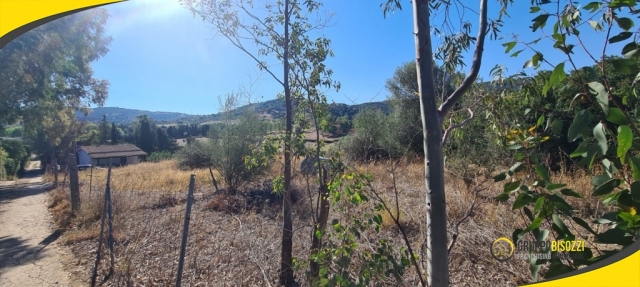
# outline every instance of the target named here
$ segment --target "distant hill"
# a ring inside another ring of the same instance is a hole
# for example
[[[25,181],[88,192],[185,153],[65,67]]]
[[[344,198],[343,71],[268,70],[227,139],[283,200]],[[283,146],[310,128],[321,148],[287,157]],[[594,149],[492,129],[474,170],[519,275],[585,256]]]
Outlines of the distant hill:
[[[81,121],[100,122],[105,114],[107,121],[119,124],[129,124],[139,115],[145,114],[152,118],[155,121],[160,123],[165,122],[174,122],[191,115],[172,112],[156,112],[123,108],[115,107],[99,107],[91,110],[89,114],[86,117],[83,112],[76,111],[76,118]]]
[[[222,115],[220,113],[209,115],[192,115],[180,113],[168,112],[155,112],[115,107],[101,107],[93,109],[86,117],[82,112],[76,112],[76,118],[83,121],[98,122],[102,120],[103,115],[106,115],[107,121],[119,124],[129,124],[139,115],[145,114],[152,118],[157,124],[167,124],[178,123],[182,124],[193,123],[200,123],[218,121],[222,119]],[[232,113],[232,119],[251,109],[255,109],[264,119],[280,119],[285,117],[285,107],[284,100],[276,99],[259,103],[249,104],[235,109]],[[372,102],[355,105],[350,105],[339,103],[333,103],[329,105],[329,110],[335,117],[348,116],[350,119],[361,110],[369,108],[380,109],[387,114],[390,109],[386,102]]]
[[[97,122],[101,121],[103,115],[107,115],[107,121],[119,124],[130,124],[137,116],[145,114],[152,118],[157,124],[167,124],[178,123],[182,124],[193,123],[200,123],[218,121],[222,119],[221,113],[209,115],[192,115],[180,113],[166,112],[155,112],[114,107],[93,108],[86,117],[83,112],[76,112],[76,118],[82,121]],[[284,100],[277,99],[264,102],[246,105],[235,109],[232,113],[232,119],[251,109],[255,109],[265,119],[279,119],[284,118],[285,114]],[[385,102],[373,102],[355,105],[350,105],[338,103],[329,104],[329,112],[336,117],[346,116],[350,119],[362,109],[379,109],[386,113],[390,110],[389,105]]]

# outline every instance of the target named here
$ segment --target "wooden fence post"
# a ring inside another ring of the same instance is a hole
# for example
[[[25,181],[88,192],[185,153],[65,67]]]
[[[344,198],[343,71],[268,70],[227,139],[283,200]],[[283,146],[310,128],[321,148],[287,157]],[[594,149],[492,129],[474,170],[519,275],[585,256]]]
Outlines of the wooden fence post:
[[[56,158],[54,157],[52,160],[52,167],[54,178],[54,186],[57,187],[58,181],[58,167]]]
[[[114,248],[113,227],[113,223],[112,204],[110,184],[108,185],[107,186],[107,213],[108,217],[109,237],[109,241],[110,257],[111,261],[109,275],[113,274],[114,266]],[[110,162],[108,174],[109,173],[110,175],[111,168],[111,164]]]
[[[105,192],[105,197],[104,197],[102,213],[101,218],[101,227],[95,263],[93,272],[91,280],[91,287],[94,287],[96,282],[98,268],[101,256],[101,251],[103,239],[104,229],[105,214],[107,211],[107,206],[108,198],[107,196],[109,192],[110,186],[111,169],[108,170]]]
[[[71,200],[72,210],[74,214],[79,210],[81,202],[80,201],[79,182],[77,166],[75,156],[74,154],[69,154],[68,158],[68,162],[67,169],[69,172],[70,189],[71,195]]]
[[[195,175],[191,174],[186,208],[184,225],[181,244],[178,269],[176,283],[176,287],[181,287],[181,280],[184,262],[184,258],[186,249],[187,240],[191,209],[192,204],[193,200],[194,187],[195,183]]]

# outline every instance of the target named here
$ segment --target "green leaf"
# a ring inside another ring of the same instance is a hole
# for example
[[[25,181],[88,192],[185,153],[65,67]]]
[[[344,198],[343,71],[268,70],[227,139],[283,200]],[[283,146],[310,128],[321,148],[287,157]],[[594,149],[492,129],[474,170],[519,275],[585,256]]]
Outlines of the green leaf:
[[[617,155],[624,163],[624,158],[625,156],[632,144],[633,138],[633,133],[630,127],[625,125],[623,125],[618,127],[618,142]]]
[[[552,128],[552,132],[557,135],[561,133],[562,132],[563,122],[563,121],[559,119],[555,119],[552,123],[551,128]]]
[[[530,13],[536,13],[540,11],[540,8],[536,6],[532,6],[534,7],[530,7]]]
[[[631,38],[632,35],[633,37],[633,33],[631,32],[619,32],[621,33],[610,38],[609,39],[609,44],[617,43],[625,40]]]
[[[564,62],[559,64],[554,68],[553,72],[550,77],[550,85],[553,87],[560,83],[561,81],[565,79],[566,75],[565,71],[564,70]]]
[[[568,215],[572,215],[573,211],[572,210],[573,208],[563,199],[559,196],[555,194],[553,194],[547,198],[561,213]]]
[[[533,230],[533,229],[537,228],[541,225],[543,218],[537,217],[532,222],[523,232],[524,233],[526,233]]]
[[[510,171],[514,174],[519,172],[523,170],[525,166],[524,166],[522,162],[516,162],[510,169]]]
[[[512,234],[513,243],[516,244],[518,240],[524,236],[523,231],[522,229],[515,229],[513,233]]]
[[[617,23],[620,28],[626,31],[630,30],[634,25],[634,21],[629,18],[624,17],[618,18],[617,17],[613,19],[615,19]]]
[[[560,193],[566,196],[569,196],[581,198],[583,197],[582,195],[571,189],[563,189],[559,192],[562,192]]]
[[[578,217],[572,217],[573,220],[579,225],[584,228],[591,233],[595,235],[596,234],[597,234],[588,224],[587,222],[586,222],[582,219]]]
[[[505,178],[506,180],[506,173],[504,172],[502,172],[497,175],[493,177],[495,182],[499,182],[504,180]]]
[[[550,184],[546,186],[546,189],[550,191],[563,187],[567,186],[566,185],[566,184],[557,183],[559,184]]]
[[[528,67],[533,67],[534,65],[533,66],[533,61],[531,60],[527,60],[523,66],[523,69],[530,68]]]
[[[571,142],[575,141],[579,137],[581,136],[582,130],[586,128],[592,121],[594,116],[587,110],[582,110],[577,114],[569,128],[568,135],[568,140]]]
[[[631,58],[636,52],[640,47],[636,42],[632,42],[627,44],[622,48],[621,54],[625,56],[625,58]],[[627,54],[630,54],[628,57]]]
[[[534,217],[531,211],[525,206],[523,209],[523,210],[525,214],[529,219],[529,220],[534,221]]]
[[[533,256],[530,260],[529,270],[530,270],[532,277],[532,282],[537,282],[538,280],[538,274],[542,266],[542,264],[536,264],[536,260],[538,260],[534,257]]]
[[[541,115],[538,119],[536,125],[538,127],[539,127],[543,124],[545,119],[544,115]]]
[[[609,104],[608,93],[605,87],[601,83],[597,82],[591,82],[590,81],[589,86],[596,96],[597,101],[602,108],[606,115],[608,113]]]
[[[617,228],[613,228],[608,230],[603,233],[596,236],[595,243],[608,244],[616,244],[626,246],[633,243],[633,236],[631,236],[626,232]]]
[[[601,186],[602,185],[612,179],[609,175],[604,174],[602,175],[592,177],[591,181],[591,185],[595,187]]]
[[[524,206],[533,200],[533,197],[530,195],[526,193],[522,193],[517,196],[512,208],[512,210],[515,210],[520,208]]]
[[[567,227],[559,216],[555,214],[552,215],[552,220],[555,225],[564,233],[563,235],[567,236],[571,236],[573,235]]]
[[[520,50],[519,50],[515,52],[513,54],[512,53],[510,57],[517,57],[520,53],[524,51],[524,49]]]
[[[517,190],[520,185],[520,181],[518,180],[519,181],[510,182],[505,184],[504,187],[504,193],[509,193],[515,190]]]
[[[629,124],[625,116],[621,110],[617,108],[613,107],[609,109],[609,113],[607,116],[606,120],[612,123],[619,125],[625,125]]]
[[[591,2],[589,3],[583,7],[585,10],[589,10],[592,13],[597,11],[600,7],[601,3],[599,2]]]
[[[609,39],[609,43],[611,44],[626,40],[627,39],[629,38],[634,34],[631,32],[624,31],[626,32],[622,32],[617,35],[612,37]]]
[[[498,195],[496,198],[496,200],[500,202],[504,202],[508,200],[509,198],[509,194],[501,193],[503,194]]]
[[[545,167],[544,167],[540,165],[536,165],[535,169],[537,174],[541,177],[540,178],[548,182],[550,179],[548,172]]]
[[[537,214],[540,209],[543,205],[545,201],[545,198],[542,196],[536,200],[534,207],[534,213],[536,213]]]
[[[603,31],[603,27],[597,22],[592,20],[588,20],[589,23],[592,28],[597,31]]]
[[[607,139],[605,133],[604,126],[602,123],[598,123],[594,128],[593,130],[593,134],[598,144],[599,150],[600,151],[602,155],[606,155],[607,150],[608,148],[608,144]]]
[[[504,47],[506,47],[506,49],[505,53],[509,53],[516,45],[518,43],[514,41],[510,42],[504,43],[501,45]]]
[[[618,179],[611,179],[602,185],[596,188],[595,191],[591,194],[594,196],[599,196],[611,193],[614,189],[620,185],[620,180]]]
[[[546,22],[550,14],[542,14],[531,20],[534,22],[532,26],[531,25],[532,31],[533,32],[535,32],[537,29],[542,28],[546,25]]]
[[[631,157],[630,159],[630,163],[632,170],[633,177],[636,181],[640,181],[640,158],[635,157]]]

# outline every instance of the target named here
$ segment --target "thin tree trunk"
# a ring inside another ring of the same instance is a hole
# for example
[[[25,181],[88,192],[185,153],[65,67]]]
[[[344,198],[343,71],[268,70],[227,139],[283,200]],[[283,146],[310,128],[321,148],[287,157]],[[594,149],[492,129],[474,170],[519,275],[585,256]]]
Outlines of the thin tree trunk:
[[[422,124],[423,126],[426,199],[426,258],[422,259],[426,261],[427,285],[433,287],[448,286],[449,282],[446,205],[445,191],[442,119],[452,107],[466,92],[476,79],[480,68],[485,36],[487,31],[487,0],[481,0],[480,25],[471,70],[460,86],[444,101],[440,108],[437,107],[434,83],[434,70],[432,46],[430,32],[430,14],[429,1],[413,1],[414,30],[416,50],[417,77],[419,89]]]
[[[290,17],[289,4],[289,0],[285,0],[284,3],[284,50],[283,56],[284,72],[283,86],[284,86],[286,112],[286,129],[284,147],[284,183],[283,206],[283,225],[280,274],[280,283],[285,286],[292,286],[294,282],[293,270],[291,265],[293,261],[292,250],[293,232],[292,228],[291,195],[291,145],[292,123],[292,104],[289,83],[289,23]]]
[[[420,103],[423,129],[426,195],[426,265],[427,278],[428,286],[448,286],[449,273],[448,266],[446,216],[446,209],[444,175],[444,158],[442,144],[441,120],[438,113],[434,85],[434,72],[432,46],[430,34],[429,2],[421,1],[413,1],[417,73],[420,98]]]

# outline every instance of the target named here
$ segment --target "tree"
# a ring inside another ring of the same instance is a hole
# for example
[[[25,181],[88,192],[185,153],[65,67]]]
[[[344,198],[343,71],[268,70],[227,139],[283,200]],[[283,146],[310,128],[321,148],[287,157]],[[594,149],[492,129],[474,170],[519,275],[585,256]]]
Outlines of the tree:
[[[138,115],[132,124],[135,144],[142,150],[149,154],[150,154],[156,150],[158,142],[157,133],[157,128],[153,120],[149,116],[145,115]]]
[[[119,143],[120,134],[114,122],[111,125],[111,138],[110,143],[113,145],[115,145]]]
[[[163,128],[158,127],[156,128],[157,140],[157,150],[160,151],[168,151],[170,152],[174,150],[175,146],[175,141],[170,138],[169,137],[166,132]]]
[[[41,155],[45,163],[49,163],[54,158],[66,158],[67,155],[72,152],[72,142],[81,135],[85,124],[76,120],[74,111],[69,108],[65,108],[58,103],[57,108],[43,107],[39,110],[43,113],[37,116],[43,119],[43,122],[26,128],[29,132],[27,139],[28,143],[37,154]],[[40,102],[41,106],[46,103]]]
[[[107,144],[109,137],[109,128],[108,123],[106,118],[106,114],[104,114],[100,124],[100,131],[99,129],[100,137],[100,144],[103,145]]]
[[[391,94],[388,99],[392,112],[392,119],[396,123],[394,137],[398,139],[400,144],[409,148],[410,151],[419,155],[423,155],[422,127],[420,109],[419,88],[417,80],[417,74],[415,62],[407,62],[397,68],[392,78],[387,80],[386,87]],[[437,104],[441,104],[445,96],[451,94],[454,90],[455,79],[461,75],[451,75],[443,68],[434,65],[434,81]]]
[[[44,122],[48,115],[63,108],[86,109],[91,104],[103,105],[108,93],[108,81],[93,78],[93,72],[90,63],[105,55],[112,39],[105,35],[104,26],[108,17],[107,11],[102,7],[66,16],[38,27],[14,39],[0,50],[0,112],[0,127],[22,120],[26,129],[32,129],[26,133],[31,133]]]
[[[453,93],[445,97],[441,105],[437,104],[438,98],[435,87],[435,79],[434,56],[432,44],[432,26],[430,17],[432,8],[437,9],[443,6],[447,9],[452,5],[449,1],[412,1],[416,59],[416,66],[422,123],[424,153],[426,196],[426,259],[427,282],[422,283],[431,286],[448,286],[449,282],[447,235],[447,222],[444,174],[443,136],[449,132],[442,132],[443,121],[454,106],[475,82],[481,66],[485,37],[490,30],[487,15],[487,0],[480,0],[480,6],[478,36],[474,39],[469,35],[471,25],[467,23],[461,23],[462,33],[445,37],[445,45],[441,50],[440,59],[444,60],[450,72],[457,66],[463,62],[460,57],[460,53],[470,47],[471,42],[475,40],[475,48],[471,67],[469,72]],[[397,8],[401,9],[400,0],[390,0],[381,5],[385,13]],[[491,27],[495,36],[501,23],[500,19],[491,23]],[[512,0],[500,0],[503,8],[500,12],[500,17],[506,13],[506,6]],[[448,129],[453,129],[458,125],[452,125]]]
[[[255,60],[261,70],[266,72],[284,88],[286,122],[284,141],[283,227],[280,274],[280,283],[286,286],[294,285],[292,247],[293,233],[291,207],[291,171],[293,116],[293,97],[306,91],[298,81],[304,81],[301,75],[307,75],[307,80],[311,80],[312,84],[306,86],[308,90],[320,85],[332,87],[333,83],[324,79],[324,75],[331,75],[330,70],[325,70],[322,63],[330,51],[322,49],[330,42],[322,37],[313,42],[308,39],[308,34],[325,26],[321,23],[311,24],[303,13],[311,13],[320,7],[321,3],[310,1],[299,2],[294,0],[287,0],[264,4],[266,15],[263,19],[252,12],[253,2],[246,4],[242,1],[226,0],[217,1],[213,0],[180,0],[193,14],[214,25],[215,29],[235,46]],[[273,69],[264,59],[265,56],[274,56],[282,66],[282,77],[277,76]],[[256,53],[252,53],[247,45],[254,45],[258,48]],[[251,22],[242,22],[245,17]],[[309,95],[315,97],[320,95]]]

